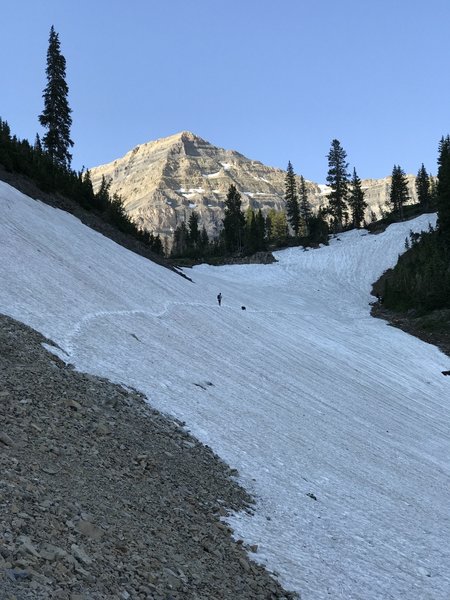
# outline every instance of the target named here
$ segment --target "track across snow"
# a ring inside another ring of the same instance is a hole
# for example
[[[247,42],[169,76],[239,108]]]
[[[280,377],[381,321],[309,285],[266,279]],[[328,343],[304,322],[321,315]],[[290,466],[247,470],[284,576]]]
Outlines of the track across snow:
[[[126,250],[88,228],[72,216],[26,197],[0,182],[0,311],[32,326],[60,345],[60,356],[78,368],[144,391],[153,406],[186,421],[188,429],[239,471],[242,482],[257,498],[255,515],[238,514],[229,519],[238,536],[259,547],[254,557],[276,571],[286,588],[299,590],[303,600],[448,600],[450,596],[450,513],[449,509],[450,451],[450,381],[440,373],[449,367],[449,359],[433,347],[369,316],[370,284],[395,263],[410,230],[427,229],[429,217],[391,226],[385,233],[372,237],[364,231],[349,232],[319,250],[292,249],[277,253],[278,264],[217,267],[201,266],[188,272],[194,284]],[[223,292],[222,307],[217,306],[216,294]]]

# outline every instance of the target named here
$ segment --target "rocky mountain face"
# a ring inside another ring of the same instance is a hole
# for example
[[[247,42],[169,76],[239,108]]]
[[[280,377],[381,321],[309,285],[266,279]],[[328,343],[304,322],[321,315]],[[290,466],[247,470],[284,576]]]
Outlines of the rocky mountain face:
[[[242,196],[244,210],[249,206],[266,214],[272,208],[284,210],[285,171],[267,166],[257,161],[249,159],[236,151],[219,148],[187,131],[138,146],[123,157],[104,165],[92,168],[91,173],[94,189],[98,189],[103,175],[112,181],[111,192],[116,192],[123,198],[126,211],[139,226],[163,237],[171,237],[177,225],[188,219],[193,209],[198,213],[210,236],[216,236],[222,225],[224,203],[230,184],[235,184]],[[389,196],[390,176],[383,179],[369,179],[362,182],[368,204],[367,220],[373,210],[377,217]],[[325,203],[329,190],[327,186],[307,181],[309,199],[314,209]],[[417,200],[413,176],[408,176],[411,200]]]

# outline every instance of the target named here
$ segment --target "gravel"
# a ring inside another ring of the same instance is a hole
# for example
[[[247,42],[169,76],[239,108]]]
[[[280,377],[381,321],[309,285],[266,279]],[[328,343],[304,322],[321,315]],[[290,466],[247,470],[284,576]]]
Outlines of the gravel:
[[[66,600],[99,600],[153,599],[157,600],[286,599],[297,597],[283,590],[264,568],[250,559],[257,546],[247,549],[241,540],[232,540],[232,531],[222,520],[229,511],[252,510],[252,498],[235,482],[234,472],[207,447],[187,433],[183,423],[176,422],[151,409],[143,396],[102,379],[80,373],[43,348],[42,342],[51,343],[35,331],[5,316],[0,316],[0,597],[5,600],[51,599]]]

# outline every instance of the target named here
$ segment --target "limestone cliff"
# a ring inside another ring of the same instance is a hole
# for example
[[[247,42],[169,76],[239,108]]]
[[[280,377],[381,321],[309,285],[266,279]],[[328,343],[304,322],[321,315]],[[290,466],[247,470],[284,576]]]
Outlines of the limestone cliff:
[[[257,209],[261,208],[265,215],[270,208],[284,209],[285,171],[267,166],[257,161],[249,159],[237,152],[216,147],[192,133],[186,131],[138,146],[123,157],[104,165],[90,169],[94,189],[98,189],[103,175],[112,180],[111,192],[117,192],[123,198],[126,211],[139,226],[162,236],[171,237],[176,226],[194,210],[200,214],[201,224],[205,224],[209,235],[215,236],[220,231],[223,215],[224,202],[230,184],[235,184],[242,196],[244,210],[249,205]],[[390,177],[381,180],[371,179],[362,182],[369,208],[367,212],[368,219],[372,209],[378,216],[389,195]],[[326,186],[307,181],[309,199],[314,209],[324,202],[329,190]],[[408,176],[411,198],[415,200],[414,176]]]

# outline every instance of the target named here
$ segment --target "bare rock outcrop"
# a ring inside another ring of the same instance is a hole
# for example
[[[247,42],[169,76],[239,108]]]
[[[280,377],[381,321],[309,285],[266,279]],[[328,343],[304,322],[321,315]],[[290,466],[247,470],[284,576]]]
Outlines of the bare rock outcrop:
[[[265,165],[261,162],[249,159],[236,151],[219,148],[190,132],[185,131],[168,137],[137,146],[123,157],[105,165],[92,168],[90,172],[95,190],[99,187],[103,176],[112,181],[111,191],[117,193],[123,198],[126,211],[141,228],[170,239],[178,223],[188,219],[193,209],[198,213],[210,236],[216,237],[222,225],[224,203],[230,184],[235,184],[242,196],[244,209],[250,206],[256,210],[260,208],[265,216],[272,207],[278,210],[284,209],[285,171]],[[369,179],[361,181],[368,202],[367,219],[372,210],[378,217],[389,196],[390,176],[383,179]],[[329,190],[327,186],[306,181],[309,199],[314,209],[324,203]],[[416,200],[414,177],[410,175],[408,179],[411,199]]]

